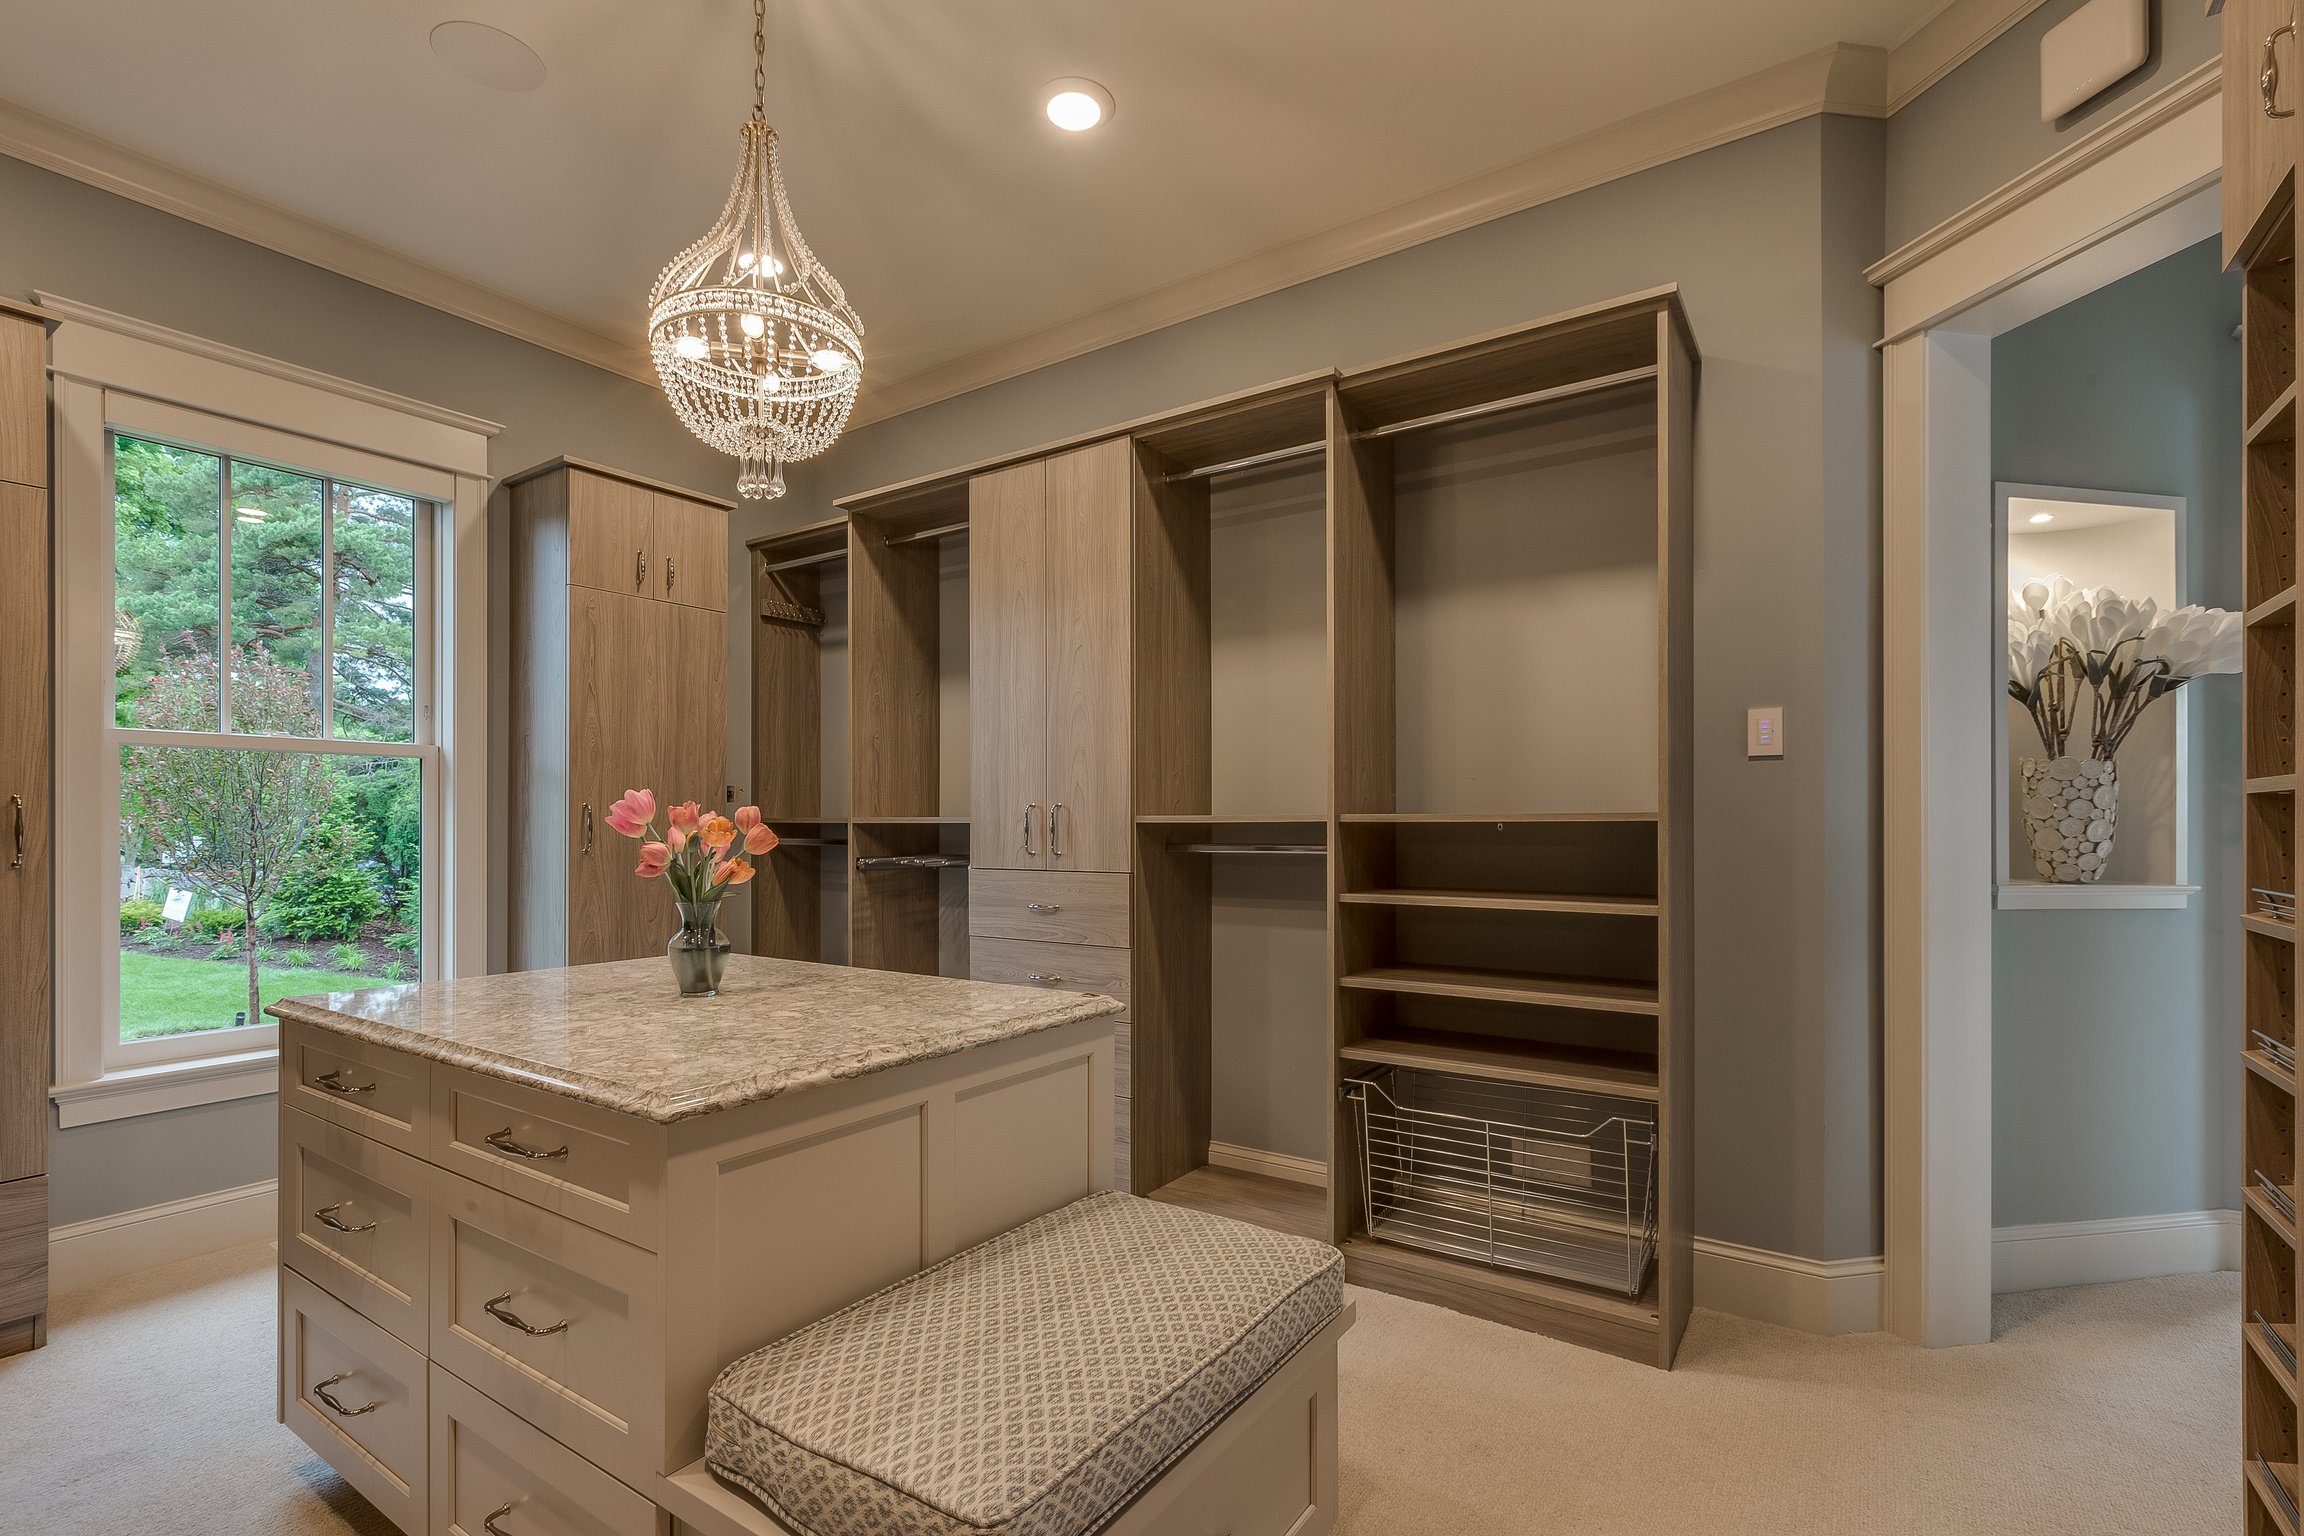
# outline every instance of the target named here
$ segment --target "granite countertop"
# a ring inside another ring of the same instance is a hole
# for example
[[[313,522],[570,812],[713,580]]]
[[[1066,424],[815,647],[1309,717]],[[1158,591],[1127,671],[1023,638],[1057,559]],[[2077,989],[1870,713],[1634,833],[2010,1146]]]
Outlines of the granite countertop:
[[[270,1014],[664,1124],[1122,1011],[1119,1001],[1095,995],[732,955],[718,998],[682,999],[664,960],[654,958],[283,999],[265,1010]]]

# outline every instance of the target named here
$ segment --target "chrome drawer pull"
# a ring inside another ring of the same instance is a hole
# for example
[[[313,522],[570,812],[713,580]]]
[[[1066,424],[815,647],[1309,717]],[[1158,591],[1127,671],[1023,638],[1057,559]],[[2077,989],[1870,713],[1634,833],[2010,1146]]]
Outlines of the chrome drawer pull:
[[[483,1525],[486,1536],[513,1536],[506,1529],[498,1524],[499,1519],[508,1514],[516,1507],[517,1501],[506,1503],[484,1517]]]
[[[355,1225],[343,1222],[334,1213],[350,1202],[340,1202],[323,1207],[315,1212],[315,1218],[325,1226],[342,1233],[360,1233],[374,1230],[378,1224],[372,1221]]]
[[[1037,806],[1036,802],[1027,804],[1023,811],[1021,850],[1026,856],[1037,856],[1033,845],[1034,816]]]
[[[484,1303],[484,1309],[489,1316],[530,1336],[547,1336],[565,1331],[569,1326],[569,1321],[565,1319],[544,1327],[533,1326],[502,1305],[510,1300],[515,1293],[507,1292],[493,1298]]]
[[[329,1092],[347,1096],[374,1092],[379,1085],[373,1081],[364,1085],[352,1085],[344,1080],[341,1069],[333,1069],[312,1080],[314,1085]]]
[[[2274,29],[2265,37],[2258,83],[2265,116],[2272,119],[2285,119],[2295,116],[2295,108],[2280,108],[2277,104],[2280,76],[2277,54],[2277,41],[2284,36],[2293,37],[2298,29],[2292,21]]]
[[[14,814],[14,850],[11,868],[21,869],[25,865],[27,832],[24,800],[20,794],[11,794],[10,799]]]
[[[1052,805],[1047,818],[1047,839],[1049,855],[1053,858],[1063,857],[1059,839],[1058,819],[1065,806],[1059,802]]]
[[[1061,910],[1061,904],[1032,902],[1027,904],[1027,910],[1034,913],[1051,914]]]
[[[343,1372],[315,1384],[312,1391],[327,1407],[338,1415],[346,1418],[360,1416],[374,1411],[382,1405],[382,1399],[373,1400],[359,1407],[347,1407],[328,1390],[352,1377],[353,1372]]]
[[[528,1147],[512,1139],[511,1126],[484,1135],[486,1144],[504,1155],[530,1161],[562,1159],[567,1157],[570,1149],[566,1144],[548,1151]]]
[[[1055,975],[1044,975],[1035,973],[1028,975],[1027,980],[1035,984],[1050,985],[1061,985],[1065,978]]]

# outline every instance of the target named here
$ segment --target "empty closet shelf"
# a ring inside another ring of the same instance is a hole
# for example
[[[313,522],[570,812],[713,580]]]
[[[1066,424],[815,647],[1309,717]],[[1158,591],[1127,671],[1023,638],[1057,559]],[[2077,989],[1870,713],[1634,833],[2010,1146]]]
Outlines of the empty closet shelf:
[[[1660,1013],[1657,986],[1652,982],[1531,974],[1503,971],[1415,966],[1378,967],[1342,976],[1341,985],[1356,989],[1649,1015]]]
[[[1657,1098],[1657,1076],[1653,1059],[1640,1054],[1435,1030],[1400,1030],[1383,1036],[1349,1043],[1339,1047],[1339,1055],[1348,1061],[1443,1070],[1513,1082],[1576,1088],[1642,1099]]]
[[[1655,917],[1659,906],[1653,897],[1634,897],[1452,889],[1381,889],[1343,893],[1340,898],[1346,904],[1495,911]]]

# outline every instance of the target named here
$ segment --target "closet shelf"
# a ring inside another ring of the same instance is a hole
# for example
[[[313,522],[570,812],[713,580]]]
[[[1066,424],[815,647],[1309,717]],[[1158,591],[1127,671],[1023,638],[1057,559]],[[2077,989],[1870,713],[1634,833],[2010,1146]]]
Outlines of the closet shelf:
[[[2269,442],[2293,440],[2295,431],[2295,408],[2297,397],[2297,383],[2292,378],[2267,409],[2248,425],[2245,438],[2246,444],[2251,447]]]
[[[2277,1490],[2267,1486],[2263,1471],[2257,1462],[2250,1460],[2245,1467],[2246,1480],[2254,1495],[2279,1530],[2297,1536],[2296,1524],[2288,1517],[2288,1507],[2294,1503],[2297,1484],[2297,1464],[2268,1462],[2282,1486]],[[2288,1503],[2283,1503],[2284,1493]]]
[[[1347,1262],[1347,1280],[1447,1305],[1460,1291],[1470,1288],[1506,1299],[1516,1309],[1568,1313],[1639,1334],[1652,1334],[1658,1329],[1657,1280],[1653,1271],[1640,1298],[1631,1299],[1526,1272],[1500,1270],[1471,1260],[1418,1248],[1410,1248],[1364,1236],[1353,1236],[1341,1245]]]
[[[1450,889],[1408,889],[1386,888],[1342,893],[1339,899],[1346,904],[1517,912],[1532,912],[1651,917],[1658,915],[1659,905],[1653,898]]]
[[[2294,1221],[2283,1213],[2263,1189],[2252,1183],[2244,1191],[2245,1204],[2293,1251],[2297,1245],[2297,1233]],[[2286,1191],[2292,1199],[2295,1185],[2286,1186]]]
[[[2284,774],[2255,777],[2244,780],[2244,792],[2251,795],[2265,794],[2294,793],[2296,786],[2296,774]]]
[[[1657,1016],[1660,1011],[1658,988],[1651,982],[1548,975],[1495,970],[1417,966],[1387,966],[1346,974],[1340,981],[1346,988]]]
[[[1654,1059],[1632,1053],[1437,1030],[1403,1029],[1340,1046],[1339,1055],[1347,1061],[1448,1071],[1492,1079],[1550,1087],[1567,1087],[1646,1100],[1659,1097]]]
[[[2246,1069],[2292,1096],[2297,1093],[2297,1080],[2295,1074],[2279,1064],[2262,1050],[2251,1050],[2243,1052],[2243,1061]]]
[[[1339,819],[1346,824],[1419,824],[1475,826],[1501,824],[1654,823],[1659,819],[1655,811],[1638,812],[1619,812],[1502,813],[1486,814],[1433,813],[1344,813]]]
[[[970,818],[963,816],[860,816],[851,818],[852,824],[868,826],[955,826],[964,828],[970,825]]]
[[[2298,1397],[2298,1384],[2295,1372],[2266,1338],[2252,1318],[2243,1323],[2243,1333],[2251,1350],[2293,1403]],[[2293,1324],[2271,1323],[2272,1330],[2286,1346],[2292,1357],[2296,1346],[2297,1330]]]
[[[1198,829],[1290,827],[1320,828],[1326,826],[1328,818],[1323,814],[1236,815],[1231,814],[1149,814],[1136,817],[1137,825],[1150,827],[1169,826]]]
[[[2297,598],[2297,586],[2292,583],[2287,588],[2246,611],[2245,622],[2248,627],[2274,626],[2285,627],[2293,624]]]
[[[2296,940],[2296,923],[2271,917],[2261,913],[2249,912],[2242,915],[2243,927],[2250,931],[2293,944]]]

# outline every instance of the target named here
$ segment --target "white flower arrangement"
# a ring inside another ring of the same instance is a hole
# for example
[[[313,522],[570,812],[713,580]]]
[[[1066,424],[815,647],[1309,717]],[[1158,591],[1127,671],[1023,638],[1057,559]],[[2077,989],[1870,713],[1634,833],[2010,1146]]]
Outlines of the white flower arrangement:
[[[2107,588],[2079,588],[2060,576],[2011,592],[2007,628],[2007,685],[2009,694],[2029,710],[2050,759],[2065,757],[2083,688],[2092,702],[2088,759],[2110,763],[2146,707],[2202,675],[2240,670],[2242,621],[2237,613],[2194,605],[2163,613],[2151,598],[2131,600]]]

